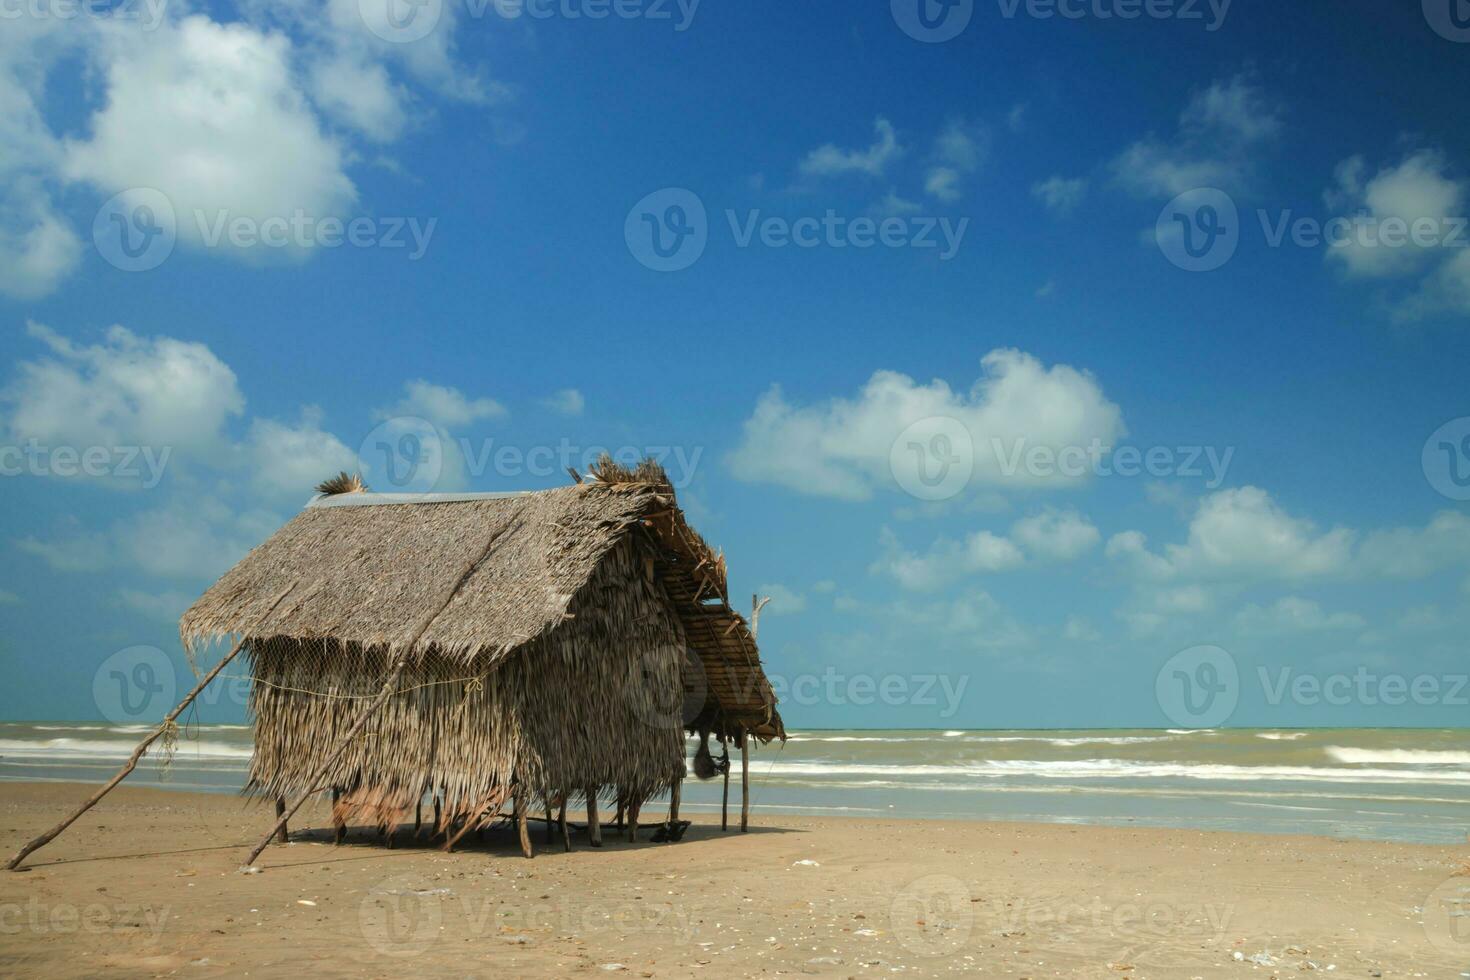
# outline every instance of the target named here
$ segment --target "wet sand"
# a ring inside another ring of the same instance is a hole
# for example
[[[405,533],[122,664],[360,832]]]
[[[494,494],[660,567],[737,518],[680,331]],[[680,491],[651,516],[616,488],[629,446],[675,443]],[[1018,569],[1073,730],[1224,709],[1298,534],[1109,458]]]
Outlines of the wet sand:
[[[538,856],[526,861],[506,829],[447,854],[402,830],[392,851],[364,828],[335,848],[322,807],[303,808],[290,844],[268,848],[256,874],[240,874],[239,864],[272,820],[268,809],[231,797],[124,786],[31,860],[22,874],[0,874],[0,976],[381,976],[426,975],[707,977],[776,975],[1202,978],[1294,976],[1317,971],[1340,977],[1458,977],[1470,975],[1470,877],[1463,876],[1470,849],[1295,836],[1032,824],[851,819],[757,814],[750,834],[721,833],[717,819],[701,816],[679,844],[627,843],[607,827],[601,850],[574,829],[571,854],[533,830]],[[0,785],[0,844],[8,856],[91,792],[83,785],[4,783]],[[650,806],[644,820],[662,819],[663,807]]]

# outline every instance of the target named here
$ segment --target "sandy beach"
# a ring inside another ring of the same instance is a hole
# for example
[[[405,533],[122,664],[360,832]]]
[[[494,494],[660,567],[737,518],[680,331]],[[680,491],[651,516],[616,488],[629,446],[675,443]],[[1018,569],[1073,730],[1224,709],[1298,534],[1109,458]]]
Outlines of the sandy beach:
[[[266,850],[258,874],[239,874],[239,862],[269,823],[267,812],[235,797],[123,787],[32,859],[27,872],[0,875],[0,973],[9,976],[266,976],[511,975],[742,976],[786,974],[845,976],[977,974],[1010,977],[1280,977],[1318,970],[1345,977],[1460,977],[1470,970],[1470,928],[1461,914],[1468,848],[1213,832],[1003,823],[882,820],[757,814],[750,834],[723,833],[703,816],[680,844],[613,841],[595,850],[574,830],[570,855],[536,831],[537,857],[521,858],[508,831],[448,855],[401,832],[397,848],[387,851],[364,829],[332,847],[323,810],[304,808],[291,843]],[[7,854],[56,820],[88,791],[82,785],[9,783],[3,787],[3,847]]]

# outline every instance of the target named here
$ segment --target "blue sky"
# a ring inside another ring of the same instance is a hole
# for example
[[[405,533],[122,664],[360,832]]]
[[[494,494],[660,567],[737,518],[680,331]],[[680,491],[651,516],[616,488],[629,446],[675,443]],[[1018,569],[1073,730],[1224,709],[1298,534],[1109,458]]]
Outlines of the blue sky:
[[[1469,474],[1470,134],[1464,122],[1470,46],[1431,4],[1194,5],[1201,18],[1117,17],[1127,0],[1068,7],[1077,18],[992,0],[952,9],[970,18],[949,41],[910,37],[904,3],[626,4],[625,15],[590,20],[587,0],[521,8],[428,3],[426,36],[404,41],[404,0],[264,0],[237,4],[127,6],[69,19],[44,1],[26,6],[0,36],[0,439],[9,476],[0,477],[0,716],[96,718],[93,677],[115,651],[156,645],[179,665],[176,617],[223,569],[295,513],[321,476],[358,465],[377,489],[394,489],[374,446],[420,435],[437,489],[503,490],[565,485],[563,470],[493,457],[495,449],[665,448],[690,516],[729,555],[735,595],[773,594],[762,628],[767,669],[784,684],[836,675],[837,695],[786,697],[792,727],[1193,726],[1155,683],[1182,673],[1201,682],[1199,646],[1224,649],[1237,675],[1230,725],[1463,725],[1466,626],[1470,624],[1470,510],[1454,477]],[[1082,451],[1096,442],[1108,472],[1055,473],[1006,463],[1016,447]],[[893,675],[913,694],[864,705],[851,679]],[[1154,475],[1114,473],[1118,447],[1158,454]],[[931,705],[914,693],[933,675],[963,694]],[[106,457],[94,475],[70,475],[65,449]],[[938,451],[969,478],[927,487]],[[1347,697],[1312,696],[1335,678],[1356,678]],[[676,250],[661,272],[649,229]],[[1420,696],[1394,698],[1394,679],[1420,683]],[[328,246],[355,219],[360,243]],[[1313,244],[1313,223],[1344,234]],[[1393,221],[1424,232],[1395,241]]]

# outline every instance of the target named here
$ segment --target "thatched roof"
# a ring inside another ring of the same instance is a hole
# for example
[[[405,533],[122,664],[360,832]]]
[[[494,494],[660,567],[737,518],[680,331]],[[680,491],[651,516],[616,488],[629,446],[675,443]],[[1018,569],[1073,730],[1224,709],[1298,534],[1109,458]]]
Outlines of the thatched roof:
[[[732,732],[744,727],[764,740],[785,734],[748,625],[730,606],[723,560],[688,526],[662,473],[652,466],[629,471],[604,463],[596,479],[563,488],[531,493],[413,497],[356,492],[319,498],[222,577],[181,617],[180,631],[187,649],[231,635],[355,644],[423,660],[431,653],[483,670],[567,620],[573,597],[588,584],[600,561],[628,534],[647,534],[658,557],[651,571],[669,596],[703,672],[710,699],[698,727]],[[412,646],[408,646],[423,617],[463,575],[450,601]],[[290,596],[267,615],[272,600],[294,582]],[[490,543],[488,553],[466,576],[463,572]]]

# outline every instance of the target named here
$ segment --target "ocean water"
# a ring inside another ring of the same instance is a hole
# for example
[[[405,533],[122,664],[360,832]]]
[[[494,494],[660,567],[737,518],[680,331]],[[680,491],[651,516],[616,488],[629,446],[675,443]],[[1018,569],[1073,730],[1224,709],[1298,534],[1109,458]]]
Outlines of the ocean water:
[[[820,730],[791,732],[790,741],[757,748],[751,756],[752,803],[759,816],[786,812],[876,817],[1009,820],[1296,833],[1427,843],[1464,843],[1470,833],[1470,729],[1348,729],[1230,730],[1118,730],[976,731]],[[100,782],[112,774],[148,730],[147,726],[40,722],[0,724],[0,780],[54,780]],[[162,767],[156,746],[127,784],[206,792],[239,792],[252,750],[248,726],[200,726],[186,729],[170,764]],[[691,778],[684,787],[686,809],[719,810],[720,780],[704,783]],[[739,814],[739,754],[732,757],[732,814]]]

